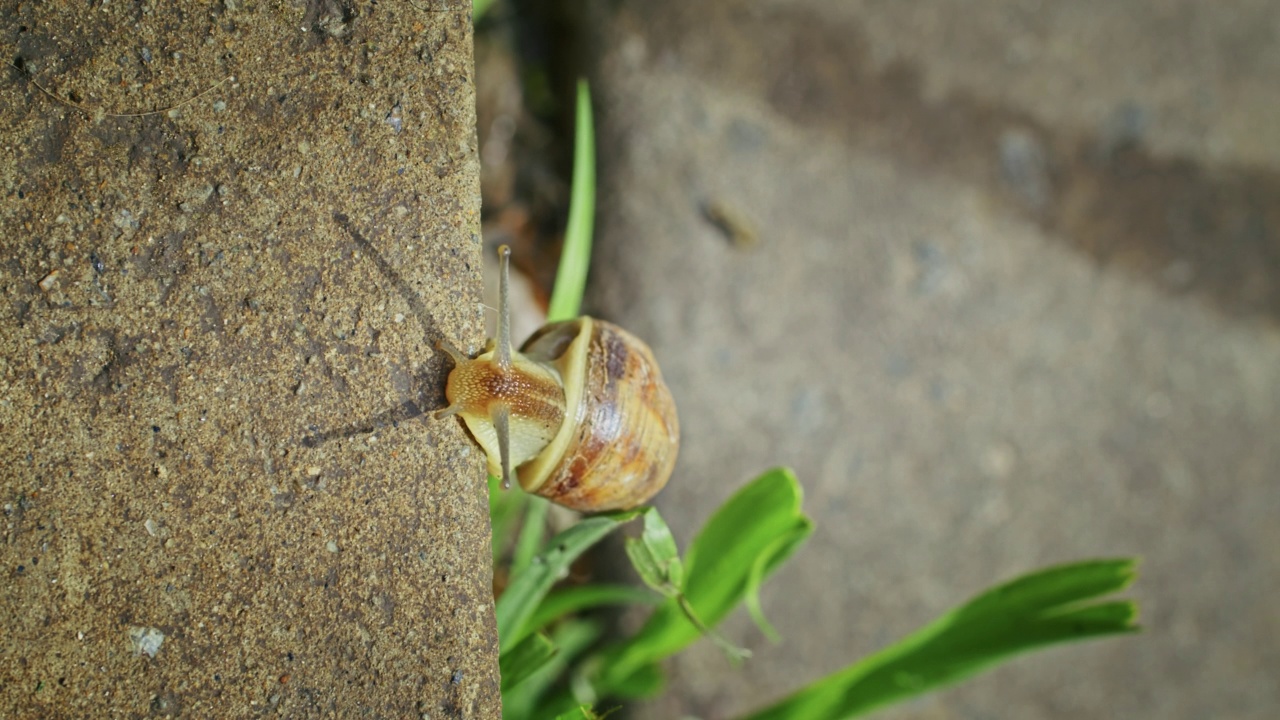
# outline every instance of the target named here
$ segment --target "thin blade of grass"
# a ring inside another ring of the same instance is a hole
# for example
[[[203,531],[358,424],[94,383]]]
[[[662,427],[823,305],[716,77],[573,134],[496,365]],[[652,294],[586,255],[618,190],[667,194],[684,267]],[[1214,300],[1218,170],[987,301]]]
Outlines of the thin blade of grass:
[[[601,720],[604,716],[598,715],[590,708],[585,705],[565,713],[555,716],[555,720]]]
[[[586,80],[580,80],[577,89],[573,171],[568,222],[554,288],[548,309],[548,322],[554,322],[570,319],[579,316],[590,259],[595,209],[595,150],[590,91]]]
[[[622,700],[648,698],[658,695],[665,689],[666,680],[661,668],[655,663],[641,668],[617,684],[609,687],[608,702]],[[589,670],[575,674],[575,682],[568,687],[561,686],[556,688],[539,705],[536,713],[530,717],[538,718],[555,716],[588,701],[575,691],[585,682],[589,685],[587,695],[591,697],[600,697],[597,686],[586,677]],[[593,663],[593,659],[588,659],[580,668],[588,668]],[[504,698],[504,709],[508,706]],[[591,704],[597,704],[592,699]]]
[[[610,532],[639,515],[643,510],[611,513],[589,517],[551,539],[523,572],[516,574],[496,604],[496,612],[501,654],[505,654],[535,629],[527,623],[557,580],[567,573],[570,564],[589,548]]]
[[[555,656],[517,687],[508,692],[503,692],[503,720],[541,720],[567,711],[577,705],[570,699],[556,703],[553,710],[547,695],[568,672],[568,667],[604,633],[603,625],[596,621],[573,619],[559,624],[551,634],[552,641],[560,651]]]
[[[521,504],[525,510],[523,519],[512,558],[511,573],[514,577],[524,572],[541,546],[546,530],[546,518],[549,508],[549,501],[540,497],[525,494],[525,499]]]
[[[743,720],[782,720],[802,717],[808,720],[837,720],[854,717],[893,702],[951,684],[1018,654],[1046,646],[1097,637],[1135,632],[1136,605],[1128,601],[1084,602],[1127,587],[1134,577],[1133,560],[1100,560],[1066,565],[1037,572],[991,589],[896,644],[812,684],[771,707],[747,716]]]
[[[501,692],[507,693],[543,667],[556,655],[557,649],[549,637],[541,633],[535,633],[517,645],[509,652],[500,657]]]
[[[512,543],[517,523],[522,513],[527,495],[523,493],[502,491],[500,479],[490,476],[489,482],[490,511],[492,534],[492,550],[495,567]]]
[[[555,620],[570,614],[606,606],[623,605],[657,605],[663,598],[649,591],[625,585],[586,585],[559,590],[549,593],[528,621],[529,626],[542,629]]]
[[[487,11],[492,4],[494,0],[472,0],[473,9],[472,14],[472,23],[478,22]]]
[[[968,617],[1015,612],[1029,612],[1039,609],[1064,606],[1070,603],[1121,590],[1131,584],[1136,574],[1135,563],[1132,559],[1106,559],[1053,567],[1032,573],[1011,582],[992,588],[956,611]]]

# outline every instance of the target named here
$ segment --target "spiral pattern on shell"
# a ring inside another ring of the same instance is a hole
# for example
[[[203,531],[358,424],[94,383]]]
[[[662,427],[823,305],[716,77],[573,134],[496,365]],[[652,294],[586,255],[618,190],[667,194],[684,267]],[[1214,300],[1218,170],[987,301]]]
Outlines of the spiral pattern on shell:
[[[674,401],[649,347],[640,339],[616,325],[587,317],[546,326],[527,341],[521,351],[532,359],[556,365],[563,377],[567,401],[564,427],[544,452],[519,469],[521,485],[564,506],[589,512],[636,507],[645,503],[664,487],[673,470],[679,447],[679,429]]]

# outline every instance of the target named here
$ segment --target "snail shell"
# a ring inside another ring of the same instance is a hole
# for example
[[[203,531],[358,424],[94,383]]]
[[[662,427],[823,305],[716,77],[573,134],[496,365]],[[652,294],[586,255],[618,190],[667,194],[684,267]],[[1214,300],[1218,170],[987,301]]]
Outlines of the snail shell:
[[[502,291],[498,336],[479,357],[472,360],[445,342],[441,345],[456,361],[446,385],[447,406],[437,417],[459,414],[488,457],[489,472],[508,483],[513,473],[524,489],[576,510],[591,512],[638,507],[653,497],[668,482],[678,453],[679,429],[674,402],[649,347],[634,335],[613,324],[586,316],[541,327],[517,353],[509,349],[508,280],[509,249],[502,249]]]
[[[648,346],[632,334],[615,325],[588,317],[582,317],[570,321],[545,326],[527,341],[522,351],[528,358],[555,363],[564,381],[567,408],[572,408],[558,433],[540,454],[519,468],[519,481],[524,488],[571,508],[589,511],[628,508],[641,505],[663,488],[670,476],[678,453],[679,429],[674,402]]]

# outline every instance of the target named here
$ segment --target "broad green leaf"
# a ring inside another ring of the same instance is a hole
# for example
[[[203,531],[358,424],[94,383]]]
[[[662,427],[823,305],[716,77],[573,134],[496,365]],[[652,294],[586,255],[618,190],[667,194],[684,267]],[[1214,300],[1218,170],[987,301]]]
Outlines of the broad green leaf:
[[[1048,645],[1109,635],[1135,632],[1136,605],[1127,601],[1108,601],[1086,604],[1100,596],[1125,589],[1135,577],[1134,561],[1126,559],[1081,562],[1040,571],[989,590],[963,606],[952,611],[902,641],[808,686],[774,706],[748,716],[746,720],[779,720],[799,718],[810,720],[836,720],[860,715],[881,706],[955,682],[1014,655]]]
[[[527,622],[537,609],[556,581],[567,574],[570,564],[586,550],[610,532],[643,512],[638,510],[604,514],[586,518],[550,540],[541,552],[533,558],[528,567],[516,574],[496,604],[496,613],[501,653],[506,653],[534,630]]]
[[[802,491],[793,474],[787,469],[775,469],[765,473],[741,489],[714,513],[692,544],[686,557],[684,600],[706,627],[713,627],[741,602],[751,587],[773,572],[812,533],[812,523],[801,511]],[[654,663],[678,651],[700,637],[702,632],[689,618],[678,596],[668,601],[655,612],[637,635],[615,647],[606,655],[600,681],[606,691],[644,666]]]
[[[590,259],[595,209],[595,151],[590,92],[586,80],[580,80],[577,88],[573,172],[570,196],[569,218],[555,284],[548,309],[548,321],[553,322],[570,319],[579,315]]]
[[[762,575],[767,576],[795,551],[812,532],[812,522],[802,513],[802,489],[790,470],[781,468],[768,471],[738,492],[715,513],[692,543],[686,557],[687,577],[686,594],[708,624],[716,624],[735,607],[747,590],[754,565],[764,556]]]
[[[528,637],[513,648],[510,652],[503,654],[500,659],[501,692],[507,693],[541,668],[556,654],[556,647],[548,637],[540,632]]]
[[[780,564],[781,560],[791,555],[809,536],[811,528],[806,525],[778,538],[756,558],[747,580],[744,602],[754,622],[764,635],[775,643],[780,642],[780,637],[777,632],[765,617],[760,602],[759,592],[764,580],[770,569]]]

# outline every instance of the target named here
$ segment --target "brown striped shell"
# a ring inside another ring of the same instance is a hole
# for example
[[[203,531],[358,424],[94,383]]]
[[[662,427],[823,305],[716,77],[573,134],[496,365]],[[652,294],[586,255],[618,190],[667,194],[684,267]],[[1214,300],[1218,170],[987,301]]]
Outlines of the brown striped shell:
[[[538,456],[518,467],[517,476],[523,488],[570,508],[590,512],[637,507],[652,498],[669,481],[679,448],[679,428],[674,402],[649,347],[637,337],[615,325],[588,317],[547,325],[528,340],[520,352],[534,362],[555,367],[563,379],[565,394],[565,421],[556,436]]]
[[[679,431],[674,402],[650,349],[643,341],[615,325],[586,317],[544,326],[517,352],[511,348],[509,313],[509,247],[499,248],[501,263],[498,337],[474,360],[444,341],[440,345],[456,363],[444,390],[450,405],[434,414],[437,418],[458,415],[487,454],[489,474],[502,478],[505,488],[515,476],[524,489],[576,510],[594,512],[637,507],[652,498],[669,480],[678,452]]]

